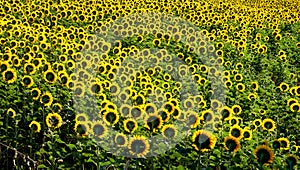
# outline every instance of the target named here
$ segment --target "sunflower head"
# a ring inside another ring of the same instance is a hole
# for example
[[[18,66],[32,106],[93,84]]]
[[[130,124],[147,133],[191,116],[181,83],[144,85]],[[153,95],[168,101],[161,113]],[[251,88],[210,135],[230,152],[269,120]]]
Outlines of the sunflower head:
[[[213,149],[216,143],[216,137],[214,135],[207,131],[201,130],[197,130],[199,131],[194,132],[192,138],[192,142],[193,142],[192,146],[198,151],[204,152]]]
[[[264,119],[262,123],[263,129],[270,131],[274,131],[275,127],[276,129],[275,123],[272,119],[266,118],[268,119]]]
[[[129,118],[123,121],[124,130],[130,133],[132,133],[138,128],[138,124],[135,119],[131,118]]]
[[[274,154],[272,150],[266,145],[260,145],[254,150],[254,154],[258,162],[258,163],[263,164],[268,164],[272,163],[274,158]]]
[[[235,125],[230,128],[230,133],[229,131],[230,136],[234,137],[240,140],[243,136],[243,130],[239,125]]]
[[[171,124],[167,124],[169,125],[164,125],[161,130],[163,137],[168,140],[173,139],[177,136],[178,131],[176,127],[173,125]]]
[[[128,142],[127,136],[126,135],[122,133],[119,133],[115,135],[114,141],[116,145],[120,147],[124,147],[127,146]]]
[[[148,154],[150,149],[150,145],[148,141],[147,142],[146,137],[142,136],[132,136],[130,140],[128,145],[129,151],[131,154],[132,155],[138,157],[144,157]]]
[[[86,121],[82,122],[76,122],[74,129],[76,133],[80,136],[84,136],[83,137],[87,136],[89,132],[89,127],[90,129],[88,122]]]
[[[103,122],[99,121],[96,121],[92,123],[91,128],[91,130],[90,128],[92,134],[96,137],[98,138],[102,138],[106,136],[107,134],[107,128],[105,124]]]
[[[161,128],[163,123],[163,120],[161,116],[157,114],[149,114],[151,115],[147,115],[144,120],[145,127],[150,130],[152,131],[156,131],[156,130]]]
[[[225,136],[224,143],[225,149],[230,151],[237,152],[240,148],[240,141],[236,138],[231,136],[227,136],[226,138]]]
[[[62,124],[63,121],[61,116],[57,113],[49,113],[46,118],[46,123],[49,128],[59,128]]]
[[[289,168],[292,169],[293,169],[294,166],[297,165],[298,157],[295,155],[291,154],[286,158],[286,162]]]
[[[10,107],[7,111],[7,115],[11,118],[15,118],[16,115],[16,111],[11,108]]]
[[[41,128],[41,124],[40,123],[36,121],[32,121],[29,125],[29,126],[35,133],[40,132]]]

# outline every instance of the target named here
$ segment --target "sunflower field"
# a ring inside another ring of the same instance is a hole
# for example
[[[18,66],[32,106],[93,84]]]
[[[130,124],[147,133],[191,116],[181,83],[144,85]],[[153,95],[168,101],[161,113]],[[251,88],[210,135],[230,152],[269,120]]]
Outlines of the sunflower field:
[[[10,170],[17,169],[93,169],[100,170],[135,169],[148,170],[157,169],[166,170],[209,169],[213,170],[230,169],[256,169],[260,170],[275,169],[298,169],[300,152],[300,0],[292,0],[122,0],[0,0],[0,169]]]

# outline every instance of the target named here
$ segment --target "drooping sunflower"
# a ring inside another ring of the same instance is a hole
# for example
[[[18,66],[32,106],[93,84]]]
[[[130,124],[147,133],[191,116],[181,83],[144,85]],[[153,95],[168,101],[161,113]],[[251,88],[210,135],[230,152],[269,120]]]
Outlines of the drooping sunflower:
[[[119,120],[119,115],[117,111],[112,109],[106,109],[104,113],[103,118],[104,122],[108,125],[112,125],[116,124]]]
[[[280,143],[280,149],[287,150],[289,150],[290,146],[290,141],[286,138],[282,138],[284,137],[278,139],[278,140]]]
[[[142,136],[134,136],[130,138],[128,146],[129,150],[129,151],[133,156],[140,157],[145,157],[148,153],[150,149],[150,145],[148,141],[147,142],[146,137]]]
[[[275,123],[272,119],[266,118],[268,119],[264,119],[262,123],[263,130],[264,129],[270,131],[274,131],[274,130],[276,127]]]
[[[15,82],[17,78],[17,74],[16,71],[10,68],[9,68],[5,70],[2,74],[4,81],[6,81],[8,84],[13,83]]]
[[[128,139],[126,135],[122,133],[117,133],[114,138],[114,140],[115,144],[119,147],[123,147],[127,146],[128,142]]]
[[[32,95],[34,100],[38,100],[41,94],[41,91],[37,88],[33,88],[31,91],[31,95]]]
[[[107,128],[105,124],[106,123],[104,123],[100,121],[94,121],[96,122],[92,122],[91,126],[91,130],[90,128],[92,134],[96,137],[98,138],[102,138],[106,136],[107,134]]]
[[[193,142],[192,146],[198,151],[205,152],[210,150],[213,149],[216,143],[216,137],[211,133],[207,131],[201,130],[197,130],[199,131],[194,132],[192,138],[192,142]]]
[[[75,124],[74,130],[77,134],[77,135],[85,137],[86,136],[88,136],[89,130],[89,125],[87,121],[77,121]]]
[[[268,164],[272,163],[274,158],[274,154],[271,148],[266,145],[260,145],[254,150],[254,154],[258,162],[258,163],[263,164]]]
[[[57,75],[50,69],[45,72],[44,73],[44,80],[49,83],[55,83],[57,79]]]
[[[243,136],[243,130],[239,125],[235,125],[231,127],[230,130],[229,135],[238,139],[239,141]]]
[[[44,104],[46,106],[50,106],[51,105],[53,101],[53,97],[51,93],[49,92],[45,92],[40,98],[40,102]]]
[[[62,124],[63,121],[61,116],[57,113],[49,113],[46,118],[46,125],[50,128],[59,128]]]
[[[29,125],[30,128],[36,133],[40,132],[41,128],[41,124],[40,123],[36,121],[32,121]]]
[[[240,142],[237,138],[230,136],[226,136],[228,137],[225,137],[224,141],[224,145],[225,149],[230,151],[237,152],[240,148]]]
[[[287,164],[289,169],[293,169],[294,166],[297,165],[298,158],[297,155],[291,154],[286,158],[286,162]]]
[[[166,124],[168,125],[164,125],[161,130],[162,134],[163,137],[168,140],[174,139],[177,135],[178,131],[176,127],[172,124]]]
[[[11,108],[9,108],[6,113],[7,113],[8,116],[12,118],[14,118],[16,115],[16,111]]]
[[[124,130],[130,133],[132,133],[138,128],[138,124],[135,119],[131,118],[129,118],[123,121]]]
[[[156,130],[161,128],[163,123],[162,117],[160,115],[153,113],[155,114],[150,114],[145,117],[144,122],[144,126],[151,131],[156,131]]]

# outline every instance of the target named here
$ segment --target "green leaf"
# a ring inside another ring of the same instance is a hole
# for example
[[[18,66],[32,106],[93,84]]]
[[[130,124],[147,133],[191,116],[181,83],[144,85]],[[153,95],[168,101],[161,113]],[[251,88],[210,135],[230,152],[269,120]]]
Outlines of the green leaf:
[[[185,170],[185,168],[181,165],[180,164],[177,168],[177,170]]]
[[[42,164],[37,167],[38,169],[41,168],[48,168],[46,165]]]

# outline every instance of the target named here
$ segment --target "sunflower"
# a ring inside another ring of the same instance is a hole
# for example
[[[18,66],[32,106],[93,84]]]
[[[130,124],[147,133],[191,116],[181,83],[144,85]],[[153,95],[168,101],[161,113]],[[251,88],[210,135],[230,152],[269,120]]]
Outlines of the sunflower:
[[[290,106],[295,103],[299,103],[298,102],[295,98],[290,98],[289,100],[288,98],[287,105]]]
[[[107,128],[103,122],[99,121],[94,121],[96,122],[92,122],[91,126],[91,130],[90,128],[92,134],[98,138],[102,138],[106,136],[107,134]]]
[[[285,92],[289,90],[289,85],[286,83],[282,82],[279,86],[280,90],[283,92]]]
[[[260,145],[254,150],[254,154],[257,160],[260,164],[268,164],[272,163],[274,158],[274,154],[270,147],[269,147],[266,145]]]
[[[83,86],[79,85],[77,85],[76,87],[75,85],[74,92],[75,96],[79,97],[83,97],[85,92],[85,88]]]
[[[270,131],[274,131],[275,127],[276,129],[275,123],[272,119],[266,118],[268,119],[264,119],[262,123],[263,130],[264,129]]]
[[[53,97],[51,93],[49,92],[47,92],[43,94],[40,98],[40,102],[44,104],[46,106],[50,106],[51,105],[53,101]]]
[[[86,121],[80,122],[82,121],[77,121],[75,124],[74,131],[78,134],[76,135],[83,136],[87,136],[89,132],[89,125]]]
[[[260,127],[262,124],[262,120],[258,119],[256,119],[251,123],[257,127]]]
[[[257,82],[252,82],[251,84],[251,88],[253,91],[257,91],[259,86]]]
[[[76,122],[81,122],[88,121],[89,120],[88,115],[84,114],[86,113],[82,113],[80,114],[76,114],[75,119]]]
[[[239,141],[243,136],[243,130],[239,125],[235,125],[230,128],[230,133],[229,131],[230,136],[237,138]]]
[[[231,109],[232,109],[233,113],[237,115],[241,114],[242,110],[241,106],[237,105],[233,105]]]
[[[163,121],[163,122],[167,122],[170,118],[170,112],[169,114],[168,110],[164,109],[159,109],[157,112],[158,115],[161,116],[161,117]]]
[[[245,129],[244,127],[243,134],[243,138],[246,140],[251,140],[252,138],[252,130],[249,129],[251,128],[246,127]]]
[[[151,103],[147,103],[146,105],[145,103],[144,110],[147,114],[155,113],[157,110],[157,108],[155,104]]]
[[[296,155],[292,154],[291,154],[286,158],[286,162],[289,168],[289,169],[293,169],[294,166],[297,165],[298,157]]]
[[[156,130],[161,128],[163,123],[162,117],[160,115],[156,114],[150,114],[146,116],[144,120],[144,126],[148,129],[152,131],[156,131]]]
[[[138,124],[135,119],[131,118],[129,118],[123,121],[124,130],[130,133],[132,133],[138,128]]]
[[[292,104],[291,104],[290,108],[292,112],[300,112],[300,104],[298,103],[294,103]]]
[[[122,133],[117,133],[114,138],[114,141],[117,146],[122,147],[123,147],[127,146],[128,142],[128,139],[126,135]]]
[[[25,73],[29,74],[30,75],[34,74],[36,72],[36,68],[34,64],[28,63],[27,62],[24,66],[24,69]]]
[[[8,116],[12,118],[14,118],[16,115],[16,111],[11,108],[9,108],[6,113],[7,113]]]
[[[63,121],[61,116],[57,113],[49,113],[46,118],[46,123],[49,128],[59,128],[62,124]]]
[[[104,122],[108,125],[112,125],[116,124],[119,120],[119,116],[118,112],[112,109],[106,109],[104,112],[103,118]]]
[[[231,108],[227,106],[225,106],[221,108],[219,112],[220,112],[222,119],[223,120],[230,120],[232,116],[233,112]]]
[[[163,137],[168,140],[173,139],[177,136],[178,131],[176,127],[172,124],[166,124],[168,125],[164,125],[161,130],[162,134]]]
[[[133,136],[135,137],[131,137],[128,145],[129,151],[133,156],[140,157],[145,157],[148,153],[150,149],[150,145],[148,141],[147,142],[146,137],[142,136]]]
[[[46,82],[51,83],[55,83],[57,79],[57,77],[55,73],[51,70],[46,70],[48,71],[44,72],[44,78]]]
[[[40,123],[36,121],[32,121],[29,126],[32,130],[36,133],[40,132],[41,128],[41,124]]]
[[[242,83],[238,83],[236,86],[236,90],[241,91],[239,92],[243,92],[245,89],[245,85]]]
[[[4,81],[6,81],[8,84],[13,83],[16,81],[17,77],[17,73],[15,72],[16,71],[10,68],[9,68],[5,70],[2,74]]]
[[[144,113],[142,109],[138,106],[133,106],[131,110],[130,109],[131,113],[130,111],[131,118],[132,117],[135,119],[141,119],[139,118],[143,117]]]
[[[236,138],[231,136],[227,136],[226,138],[225,136],[224,143],[225,149],[230,151],[237,152],[240,148],[240,141]]]
[[[278,140],[280,143],[280,149],[287,150],[289,150],[290,146],[290,141],[286,138],[279,138]]]
[[[243,78],[242,74],[235,74],[234,79],[235,81],[240,82],[244,79]]]
[[[38,88],[33,88],[31,91],[31,95],[32,95],[34,100],[38,100],[39,96],[40,98],[41,92]]]
[[[89,92],[94,95],[98,95],[102,90],[102,87],[100,82],[94,82],[90,84],[89,87]]]
[[[273,148],[276,149],[280,149],[281,145],[279,140],[274,140],[272,144]]]
[[[185,112],[187,124],[188,127],[195,128],[200,124],[200,118],[199,116],[196,112],[189,110]]]
[[[197,130],[199,131],[194,132],[192,138],[192,142],[193,142],[192,146],[198,151],[204,152],[213,149],[216,143],[216,137],[214,135],[207,131],[201,130]]]
[[[212,110],[206,110],[202,112],[201,120],[202,120],[207,123],[214,121],[215,116]]]

